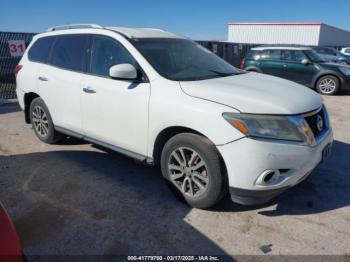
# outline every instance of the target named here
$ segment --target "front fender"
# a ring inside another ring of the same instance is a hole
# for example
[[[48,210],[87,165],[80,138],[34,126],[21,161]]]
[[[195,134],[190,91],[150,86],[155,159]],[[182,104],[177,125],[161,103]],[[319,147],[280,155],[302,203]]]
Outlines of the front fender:
[[[190,96],[186,94],[182,91],[178,82],[160,79],[151,84],[152,92],[150,100],[149,115],[148,156],[152,158],[154,145],[158,135],[164,130],[171,127],[184,127],[195,131],[204,135],[216,145],[222,145],[243,137],[244,135],[229,124],[221,115],[225,112],[238,112],[236,109],[210,101]]]

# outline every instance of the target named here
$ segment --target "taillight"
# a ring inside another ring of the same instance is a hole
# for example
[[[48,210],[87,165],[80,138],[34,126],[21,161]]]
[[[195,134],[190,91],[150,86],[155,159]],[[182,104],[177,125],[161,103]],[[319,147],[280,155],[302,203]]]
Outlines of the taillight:
[[[243,69],[244,67],[244,63],[245,63],[243,59],[240,63],[240,69]]]
[[[24,66],[20,65],[17,65],[14,70],[14,73],[17,77],[17,75],[22,68]]]

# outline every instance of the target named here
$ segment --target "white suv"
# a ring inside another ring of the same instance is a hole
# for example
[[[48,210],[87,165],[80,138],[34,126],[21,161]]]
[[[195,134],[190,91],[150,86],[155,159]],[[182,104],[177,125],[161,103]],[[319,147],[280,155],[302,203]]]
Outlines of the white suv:
[[[193,207],[207,208],[215,204],[229,191],[234,202],[245,204],[257,204],[267,201],[289,187],[294,186],[308,176],[317,165],[329,155],[333,137],[326,110],[320,95],[298,84],[263,74],[245,72],[235,68],[204,48],[187,38],[157,29],[106,27],[94,25],[77,25],[50,28],[47,32],[35,36],[17,68],[17,95],[27,123],[31,123],[38,138],[47,143],[56,143],[67,135],[84,139],[153,165],[160,165],[164,178],[183,195],[184,199]]]

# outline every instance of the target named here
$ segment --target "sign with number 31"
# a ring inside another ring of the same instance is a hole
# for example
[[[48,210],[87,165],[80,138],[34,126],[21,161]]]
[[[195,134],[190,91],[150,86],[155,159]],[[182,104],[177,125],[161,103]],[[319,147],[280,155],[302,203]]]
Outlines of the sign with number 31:
[[[25,44],[24,40],[9,40],[8,42],[11,56],[14,57],[16,57],[23,56],[25,49]]]

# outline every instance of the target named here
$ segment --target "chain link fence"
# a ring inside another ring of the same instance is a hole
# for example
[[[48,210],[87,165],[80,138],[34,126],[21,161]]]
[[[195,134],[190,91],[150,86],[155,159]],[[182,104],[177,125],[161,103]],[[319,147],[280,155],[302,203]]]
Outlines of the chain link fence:
[[[33,33],[22,33],[4,32],[0,32],[0,98],[10,99],[12,98],[16,98],[15,87],[15,79],[14,70],[16,66],[19,62],[23,53],[35,34]]]
[[[227,42],[211,41],[198,41],[196,42],[200,44],[219,56],[232,65],[236,67],[239,67],[240,63],[250,50],[253,47],[257,45],[244,44],[232,43]]]

